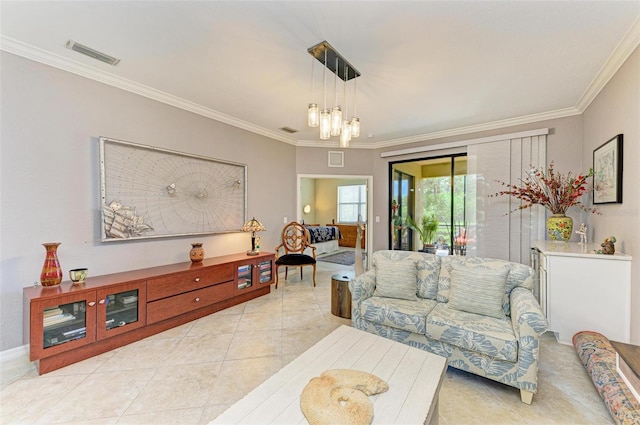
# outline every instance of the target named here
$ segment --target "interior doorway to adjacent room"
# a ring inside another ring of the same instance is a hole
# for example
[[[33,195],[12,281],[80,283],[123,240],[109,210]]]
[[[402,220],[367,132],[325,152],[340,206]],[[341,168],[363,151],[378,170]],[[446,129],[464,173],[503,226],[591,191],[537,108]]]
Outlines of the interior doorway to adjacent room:
[[[372,213],[372,194],[373,176],[345,175],[321,175],[299,174],[297,178],[298,195],[297,200],[297,221],[307,224],[328,225],[334,224],[339,225],[355,226],[359,217],[365,226],[364,246],[362,249],[365,254],[365,269],[368,269],[368,264],[371,254],[373,235],[373,230],[369,223]]]

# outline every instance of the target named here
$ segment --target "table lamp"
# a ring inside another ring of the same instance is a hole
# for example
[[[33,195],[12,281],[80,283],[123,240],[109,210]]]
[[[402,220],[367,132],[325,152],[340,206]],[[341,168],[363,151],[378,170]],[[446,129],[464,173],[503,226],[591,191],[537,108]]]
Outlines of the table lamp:
[[[243,226],[242,231],[251,232],[251,239],[252,243],[251,250],[247,251],[247,255],[257,255],[260,253],[259,250],[256,250],[256,231],[265,231],[265,228],[255,217],[250,220]]]

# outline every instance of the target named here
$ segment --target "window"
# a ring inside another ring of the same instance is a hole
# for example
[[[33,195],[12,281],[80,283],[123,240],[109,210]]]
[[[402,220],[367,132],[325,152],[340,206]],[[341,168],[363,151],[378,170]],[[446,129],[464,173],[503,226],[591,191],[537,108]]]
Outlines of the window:
[[[337,215],[339,223],[356,223],[360,214],[362,222],[367,220],[366,211],[366,185],[349,185],[347,186],[338,186],[338,210]]]

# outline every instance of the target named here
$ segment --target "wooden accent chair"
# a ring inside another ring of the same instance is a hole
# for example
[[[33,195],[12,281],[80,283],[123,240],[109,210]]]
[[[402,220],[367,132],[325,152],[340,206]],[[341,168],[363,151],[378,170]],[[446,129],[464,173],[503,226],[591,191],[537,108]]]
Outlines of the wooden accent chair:
[[[278,270],[280,266],[285,266],[285,281],[287,278],[289,267],[300,267],[300,278],[303,279],[303,266],[313,266],[313,286],[316,286],[315,276],[316,274],[316,255],[315,253],[316,247],[310,245],[310,235],[308,230],[302,225],[294,221],[288,224],[283,228],[281,237],[282,243],[275,248],[276,258],[275,265],[276,263],[276,290],[278,283]],[[306,248],[312,249],[312,255],[303,254]],[[284,254],[279,257],[279,250],[284,248]]]

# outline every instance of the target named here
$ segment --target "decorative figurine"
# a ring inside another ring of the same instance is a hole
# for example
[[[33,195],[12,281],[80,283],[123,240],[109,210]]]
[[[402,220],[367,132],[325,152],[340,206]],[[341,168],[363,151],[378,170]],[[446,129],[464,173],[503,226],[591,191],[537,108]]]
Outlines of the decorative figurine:
[[[617,241],[615,236],[609,236],[611,237],[605,239],[603,243],[601,245],[602,249],[600,250],[596,250],[595,253],[598,254],[613,255],[615,252],[615,242]]]
[[[587,227],[585,223],[581,223],[579,229],[575,233],[580,235],[580,244],[586,244],[587,242]]]

